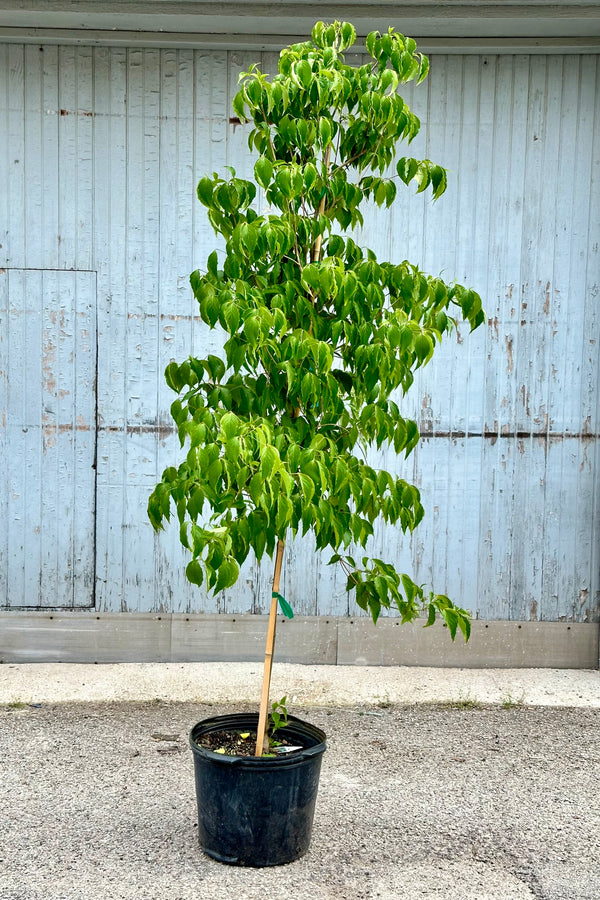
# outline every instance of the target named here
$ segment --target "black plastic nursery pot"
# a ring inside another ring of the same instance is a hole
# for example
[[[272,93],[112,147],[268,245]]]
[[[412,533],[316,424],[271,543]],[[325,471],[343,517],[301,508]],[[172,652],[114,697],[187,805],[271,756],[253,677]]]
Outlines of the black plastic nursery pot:
[[[220,731],[257,731],[258,714],[247,713],[226,715],[204,720],[195,725],[190,734],[190,743],[194,758],[196,793],[197,797],[199,842],[205,853],[223,863],[242,866],[263,867],[285,864],[301,857],[307,852],[310,842],[322,757],[326,747],[326,736],[320,729],[293,716],[289,716],[287,726],[278,733],[303,749],[287,755],[274,758],[221,755],[199,746],[197,742],[202,733]]]

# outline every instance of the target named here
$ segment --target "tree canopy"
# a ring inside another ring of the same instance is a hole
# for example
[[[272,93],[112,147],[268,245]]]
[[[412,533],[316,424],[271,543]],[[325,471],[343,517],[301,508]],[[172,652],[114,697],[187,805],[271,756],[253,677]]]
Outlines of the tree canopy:
[[[368,445],[389,445],[407,456],[420,440],[416,422],[402,416],[394,395],[410,390],[416,368],[427,363],[459,312],[475,328],[485,320],[479,295],[471,289],[425,274],[410,262],[381,262],[370,249],[359,246],[349,232],[363,224],[363,210],[369,201],[388,210],[395,200],[399,181],[440,198],[448,183],[446,169],[429,161],[396,154],[398,144],[411,142],[421,125],[398,91],[404,83],[425,79],[429,64],[412,39],[393,31],[367,35],[368,63],[351,67],[343,56],[356,40],[353,25],[316,23],[310,40],[282,50],[277,73],[272,79],[254,65],[243,76],[232,106],[242,122],[250,122],[249,149],[257,154],[253,181],[237,177],[234,170],[201,178],[197,194],[216,233],[226,239],[223,259],[213,250],[203,271],[192,272],[191,284],[203,323],[223,331],[223,354],[169,363],[165,380],[178,396],[170,408],[187,454],[179,466],[167,468],[149,500],[149,514],[155,529],[169,519],[172,500],[179,519],[181,541],[193,556],[185,571],[190,581],[218,592],[234,584],[248,554],[273,556],[276,541],[313,531],[318,550],[332,549],[331,562],[343,565],[357,603],[377,621],[382,608],[397,607],[404,622],[425,613],[429,625],[440,612],[454,637],[458,628],[469,637],[469,615],[442,595],[427,592],[389,562],[362,555],[377,518],[411,532],[424,514],[417,487],[365,461]],[[264,212],[257,207],[257,189],[264,193]]]

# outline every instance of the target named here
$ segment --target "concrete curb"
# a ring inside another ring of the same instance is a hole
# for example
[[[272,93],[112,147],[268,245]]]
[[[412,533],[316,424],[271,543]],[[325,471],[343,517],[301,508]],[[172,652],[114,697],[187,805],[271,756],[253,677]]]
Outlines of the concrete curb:
[[[274,666],[271,695],[275,697],[287,695],[288,703],[304,706],[338,706],[436,703],[462,705],[484,704],[600,708],[600,671],[594,670],[542,669],[457,669],[414,667],[382,667],[306,666],[279,663]],[[262,665],[255,663],[74,664],[41,664],[9,664],[0,666],[0,704],[33,703],[61,703],[165,700],[227,703],[234,702],[258,703],[262,678]]]

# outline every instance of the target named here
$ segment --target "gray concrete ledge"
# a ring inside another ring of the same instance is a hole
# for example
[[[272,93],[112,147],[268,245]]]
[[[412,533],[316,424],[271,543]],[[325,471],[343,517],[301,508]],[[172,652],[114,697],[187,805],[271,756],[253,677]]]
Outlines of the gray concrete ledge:
[[[276,650],[278,662],[302,664],[364,666],[423,666],[473,668],[535,668],[596,669],[599,657],[599,624],[537,622],[475,621],[468,645],[459,634],[453,644],[446,627],[439,623],[428,629],[419,624],[401,626],[398,619],[381,619],[376,627],[366,618],[296,617],[291,620],[279,618]],[[249,615],[207,615],[64,612],[0,612],[0,663],[49,663],[258,662],[263,658],[268,617]]]
[[[281,36],[262,32],[258,34],[222,32],[192,32],[88,28],[63,28],[20,26],[8,26],[0,24],[0,43],[157,48],[227,51],[279,52],[284,44],[306,40],[309,29],[302,33]],[[486,37],[422,36],[415,32],[414,36],[420,50],[428,54],[483,54],[487,55],[508,54],[594,54],[600,51],[600,37],[591,32],[586,35],[509,37],[500,36]]]
[[[465,709],[478,705],[579,707],[600,709],[600,672],[587,670],[529,669],[454,669],[418,667],[386,667],[299,666],[276,662],[273,669],[271,698],[287,696],[290,709],[311,706],[372,706],[384,709],[389,705],[443,704]],[[0,705],[42,703],[165,701],[211,703],[248,703],[258,706],[262,680],[262,665],[255,663],[197,663],[137,664],[98,665],[68,664],[10,664],[0,666]]]
[[[429,52],[489,53],[572,52],[582,45],[591,53],[600,34],[599,4],[583,0],[562,0],[552,3],[532,2],[485,2],[481,0],[438,0],[375,4],[361,0],[336,4],[333,10],[311,0],[281,0],[276,4],[259,0],[230,3],[225,0],[164,0],[160,4],[153,0],[105,0],[101,3],[84,0],[53,2],[46,0],[5,0],[0,9],[0,39],[19,41],[157,46],[225,47],[229,49],[279,49],[286,44],[307,38],[315,21],[320,18],[352,21],[360,38],[373,29],[386,30],[391,25],[418,40],[419,49]]]

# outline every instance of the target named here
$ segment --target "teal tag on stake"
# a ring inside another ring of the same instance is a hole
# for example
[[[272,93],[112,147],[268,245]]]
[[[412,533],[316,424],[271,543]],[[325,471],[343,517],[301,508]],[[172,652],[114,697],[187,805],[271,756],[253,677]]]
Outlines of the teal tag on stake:
[[[274,591],[272,594],[273,597],[278,599],[281,609],[283,613],[288,619],[292,619],[294,615],[292,608],[286,599],[280,594]]]

